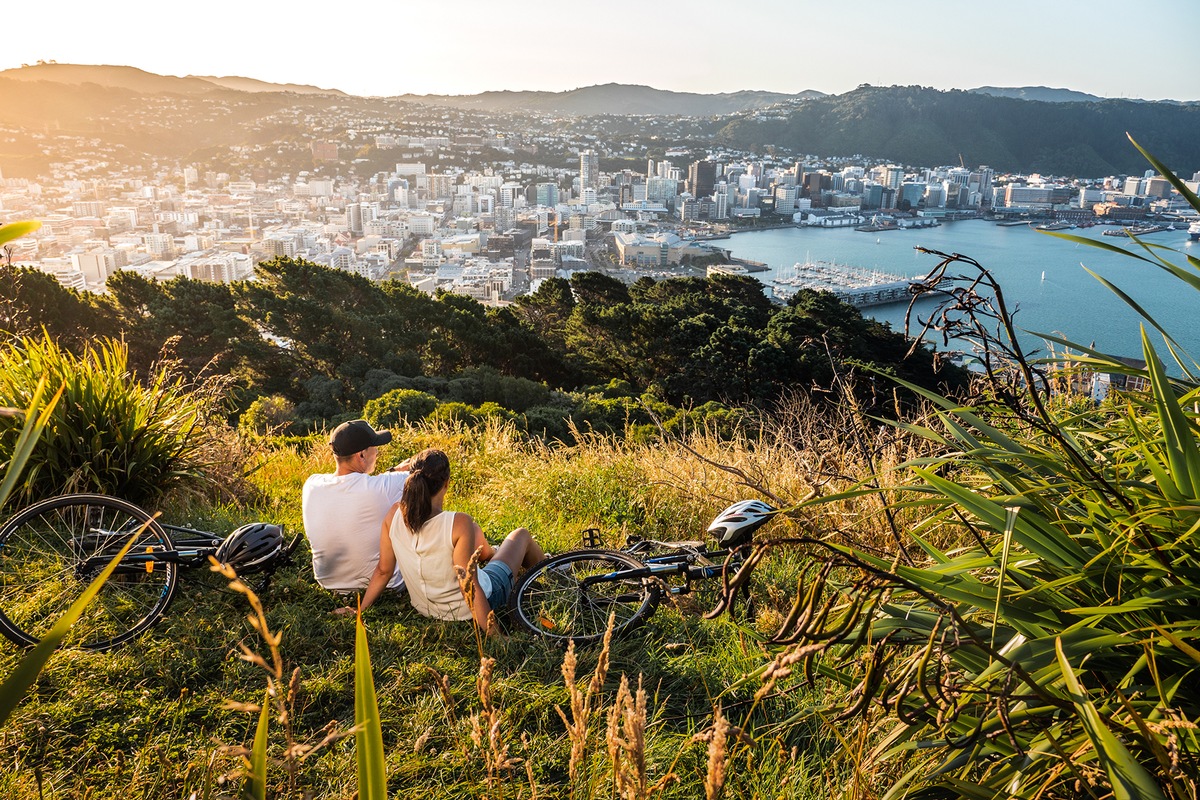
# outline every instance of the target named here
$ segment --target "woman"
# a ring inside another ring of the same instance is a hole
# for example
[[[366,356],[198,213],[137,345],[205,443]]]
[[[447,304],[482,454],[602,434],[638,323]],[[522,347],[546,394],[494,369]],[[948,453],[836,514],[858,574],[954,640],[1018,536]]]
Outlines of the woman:
[[[383,523],[378,564],[364,595],[361,607],[366,610],[385,589],[398,561],[413,607],[423,615],[446,620],[472,620],[489,635],[496,633],[494,624],[489,624],[489,612],[505,605],[517,571],[541,561],[545,554],[525,527],[513,530],[497,548],[489,544],[480,528],[469,515],[442,509],[450,475],[448,457],[441,450],[427,449],[411,459],[411,469],[400,500],[389,511]],[[475,551],[480,550],[480,567],[472,578],[473,602],[469,600],[456,575],[456,567],[466,570]]]

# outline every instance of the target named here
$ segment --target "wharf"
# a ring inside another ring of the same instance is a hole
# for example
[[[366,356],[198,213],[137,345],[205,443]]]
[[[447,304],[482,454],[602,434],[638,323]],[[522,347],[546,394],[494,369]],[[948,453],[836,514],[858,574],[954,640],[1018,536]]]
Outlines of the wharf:
[[[1103,232],[1104,236],[1124,237],[1135,236],[1139,236],[1171,230],[1171,226],[1165,225],[1145,225],[1126,228],[1121,228],[1113,230],[1107,230]]]
[[[898,281],[858,288],[852,288],[835,291],[839,298],[848,304],[857,308],[864,308],[898,302],[907,302],[913,297],[913,286],[925,283],[922,278],[906,278]],[[949,283],[948,277],[942,283]]]
[[[706,272],[708,276],[715,274],[738,275],[743,275],[760,272],[767,272],[770,268],[766,263],[743,259],[738,259],[734,258],[729,264],[716,264],[708,266]]]
[[[821,261],[794,264],[792,275],[775,279],[771,284],[776,295],[785,298],[802,289],[811,289],[831,292],[847,303],[857,308],[862,308],[909,300],[912,295],[912,287],[923,282],[923,278],[910,278],[860,267]]]

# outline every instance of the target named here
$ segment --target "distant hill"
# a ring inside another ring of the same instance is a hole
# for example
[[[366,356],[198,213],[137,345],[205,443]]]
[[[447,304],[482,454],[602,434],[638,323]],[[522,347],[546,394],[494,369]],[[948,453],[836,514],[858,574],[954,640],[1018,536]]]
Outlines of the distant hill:
[[[187,76],[197,78],[227,88],[235,90],[255,93],[268,92],[290,92],[300,94],[329,94],[343,96],[347,96],[345,92],[335,89],[326,89],[314,86],[301,84],[277,84],[254,79],[235,76]]]
[[[1105,98],[1082,92],[1060,88],[1053,88],[1041,86],[1023,87],[1000,87],[984,86],[968,90],[969,92],[999,97],[1046,102],[1097,102]]]
[[[1128,132],[1173,169],[1189,176],[1200,167],[1200,104],[1114,100],[1054,103],[1029,101],[956,90],[942,91],[917,87],[862,87],[846,94],[806,100],[782,119],[757,118],[748,114],[727,124],[717,136],[722,144],[745,149],[776,145],[827,156],[867,156],[912,165],[958,164],[960,155],[970,165],[986,164],[998,170],[1086,176],[1141,173],[1147,164],[1124,136]]]
[[[814,90],[806,90],[797,94],[788,94],[751,90],[717,94],[698,94],[657,89],[647,86],[612,83],[587,87],[561,92],[532,91],[494,91],[471,95],[402,95],[400,99],[427,104],[483,111],[508,112],[534,111],[579,115],[653,115],[716,116],[760,108],[784,101],[825,96]]]
[[[0,78],[23,81],[43,81],[71,85],[93,84],[108,88],[125,89],[145,94],[171,94],[194,95],[209,93],[223,88],[205,79],[194,77],[163,76],[127,66],[58,64],[45,63],[0,71]]]
[[[346,96],[342,91],[298,84],[277,84],[254,79],[235,76],[192,76],[180,77],[159,75],[128,66],[43,63],[0,71],[0,78],[24,81],[43,81],[67,85],[93,84],[102,87],[128,90],[144,94],[166,94],[197,95],[229,90],[252,93],[287,92],[299,94],[326,94]]]

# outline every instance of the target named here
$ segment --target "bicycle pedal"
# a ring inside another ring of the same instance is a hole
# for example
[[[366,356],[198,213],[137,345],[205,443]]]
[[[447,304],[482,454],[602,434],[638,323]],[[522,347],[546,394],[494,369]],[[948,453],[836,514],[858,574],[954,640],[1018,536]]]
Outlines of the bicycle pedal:
[[[604,543],[601,530],[597,528],[588,528],[583,531],[581,535],[582,546],[585,548],[591,549],[604,548]]]

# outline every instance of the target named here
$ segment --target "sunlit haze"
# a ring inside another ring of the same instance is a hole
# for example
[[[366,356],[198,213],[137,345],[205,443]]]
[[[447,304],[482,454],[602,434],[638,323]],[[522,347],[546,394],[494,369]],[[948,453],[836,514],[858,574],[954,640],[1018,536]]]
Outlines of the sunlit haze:
[[[62,63],[129,65],[164,75],[235,75],[282,83],[304,83],[361,95],[468,94],[491,90],[565,90],[602,83],[643,84],[669,90],[711,93],[748,89],[842,93],[860,84],[916,84],[940,89],[1040,85],[1067,88],[1107,97],[1200,100],[1200,53],[1194,38],[1200,27],[1200,1],[1160,0],[1132,5],[1122,0],[1065,1],[1011,0],[997,4],[944,0],[907,4],[878,0],[853,3],[768,0],[751,4],[701,0],[624,5],[456,0],[444,3],[259,3],[225,0],[194,4],[136,0],[113,4],[66,0],[48,7],[27,3],[7,10],[0,70],[49,59]]]

